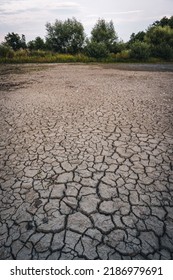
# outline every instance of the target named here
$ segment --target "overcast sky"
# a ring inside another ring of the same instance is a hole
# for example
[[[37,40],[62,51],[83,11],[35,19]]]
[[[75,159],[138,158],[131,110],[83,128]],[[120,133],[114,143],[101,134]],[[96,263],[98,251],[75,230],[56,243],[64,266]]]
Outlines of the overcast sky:
[[[128,40],[132,32],[136,32],[144,30],[152,23],[156,20],[160,19],[164,16],[170,17],[173,13],[173,0],[97,0],[76,0],[72,1],[52,0],[0,0],[0,42],[8,32],[13,32],[21,34],[25,34],[27,41],[34,39],[37,36],[45,37],[46,34],[45,25],[48,21],[52,23],[57,19],[65,19],[74,17],[83,23],[87,35],[89,35],[92,28],[98,19],[99,18],[103,18],[108,21],[113,20],[116,32],[118,33],[118,37],[126,41]]]

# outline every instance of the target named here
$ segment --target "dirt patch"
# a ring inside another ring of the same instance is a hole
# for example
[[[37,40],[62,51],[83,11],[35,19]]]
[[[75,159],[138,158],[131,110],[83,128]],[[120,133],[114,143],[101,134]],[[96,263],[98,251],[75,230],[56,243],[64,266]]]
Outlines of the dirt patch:
[[[47,65],[33,64],[22,64],[20,65],[0,64],[0,76],[8,75],[13,74],[23,74],[31,72],[36,71],[46,70],[49,66]]]
[[[145,71],[162,72],[173,72],[173,63],[155,64],[148,64],[142,63],[144,64],[138,63],[117,63],[113,64],[110,64],[102,65],[103,68],[108,69],[116,69],[130,71]]]
[[[0,90],[3,91],[13,91],[18,88],[23,88],[32,83],[32,81],[25,80],[23,76],[27,75],[25,74],[30,74],[35,72],[39,72],[47,69],[50,67],[47,65],[35,65],[30,64],[14,65],[10,65],[6,64],[8,65],[0,65]]]

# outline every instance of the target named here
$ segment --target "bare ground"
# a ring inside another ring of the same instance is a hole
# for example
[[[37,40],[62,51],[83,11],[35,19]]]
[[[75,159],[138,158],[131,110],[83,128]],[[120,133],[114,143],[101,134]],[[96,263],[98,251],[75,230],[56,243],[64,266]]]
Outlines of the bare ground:
[[[55,64],[53,65],[15,65],[0,66],[0,259],[173,259],[173,98],[173,77],[171,65],[148,66],[144,65],[75,65]]]

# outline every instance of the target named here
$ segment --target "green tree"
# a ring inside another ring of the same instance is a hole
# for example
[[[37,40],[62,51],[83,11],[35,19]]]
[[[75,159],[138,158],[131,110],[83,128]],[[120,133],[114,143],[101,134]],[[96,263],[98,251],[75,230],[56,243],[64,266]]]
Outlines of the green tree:
[[[130,39],[128,43],[129,46],[135,42],[136,41],[144,42],[146,33],[143,31],[138,32],[137,34],[133,33],[131,34]]]
[[[30,50],[44,50],[45,48],[45,44],[44,40],[40,37],[39,36],[34,39],[36,40],[29,41],[27,45]]]
[[[119,53],[123,51],[127,48],[127,43],[124,43],[123,41],[119,41],[115,43],[114,42],[111,49],[112,53],[117,54],[115,53]]]
[[[0,58],[12,58],[14,56],[14,52],[11,47],[6,44],[2,43],[1,45],[0,43]]]
[[[21,49],[21,48],[24,49],[26,48],[26,42],[25,35],[22,34],[21,38],[20,35],[16,33],[12,32],[13,33],[8,33],[5,37],[5,43],[9,45],[14,51]]]
[[[89,57],[98,58],[96,59],[103,58],[104,58],[108,56],[108,50],[105,44],[106,43],[100,42],[90,41],[88,40],[86,45],[84,49],[85,54],[89,56]]]
[[[167,18],[166,16],[164,17],[160,20],[155,21],[152,25],[153,26],[162,26],[160,27],[171,26],[169,27],[173,28],[173,16],[172,16],[169,18]]]
[[[151,46],[152,56],[157,57],[158,57],[170,60],[173,56],[173,29],[169,26],[167,25],[163,27],[159,25],[155,26],[153,26],[148,29],[146,36],[146,42],[148,42]]]
[[[155,21],[152,25],[153,26],[159,26],[163,27],[169,25],[169,20],[166,16],[164,17],[160,20]]]
[[[47,23],[46,26],[47,34],[46,39],[46,43],[49,48],[57,52],[62,53],[67,53],[74,54],[80,52],[82,49],[85,37],[83,25],[78,21],[74,18],[70,19],[68,19],[64,21],[56,20],[54,24]]]
[[[159,26],[155,26],[157,27],[152,27],[148,29],[146,36],[146,41],[150,43],[150,44],[157,45],[162,44],[160,43],[166,42],[168,45],[173,46],[173,29],[169,26],[163,26],[165,27]]]
[[[113,21],[107,22],[103,19],[99,19],[95,25],[91,32],[91,42],[95,42],[105,44],[105,45],[110,53],[111,51],[112,53],[112,49],[115,48],[115,44],[117,41],[117,35],[115,31]]]
[[[152,56],[160,58],[167,60],[173,59],[173,49],[170,45],[165,42],[162,42],[161,44],[154,46],[151,47],[151,50]]]
[[[173,30],[173,17],[172,15],[169,19],[169,25]]]
[[[131,45],[130,56],[132,58],[138,60],[144,60],[144,61],[148,59],[150,55],[150,47],[147,43],[138,41],[136,41]]]

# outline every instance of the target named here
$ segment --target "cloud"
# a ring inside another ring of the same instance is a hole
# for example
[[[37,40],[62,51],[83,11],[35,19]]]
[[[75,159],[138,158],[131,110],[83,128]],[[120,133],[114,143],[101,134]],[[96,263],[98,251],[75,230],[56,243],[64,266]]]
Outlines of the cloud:
[[[65,2],[54,0],[44,0],[46,1],[40,0],[0,0],[0,22],[1,28],[0,37],[0,41],[2,41],[7,32],[15,32],[21,34],[25,34],[28,41],[34,38],[38,35],[44,37],[46,32],[45,27],[46,22],[54,22],[57,18],[63,20],[69,17],[75,16],[79,15],[80,11],[80,5],[74,1],[63,1]]]
[[[34,1],[30,1],[22,0],[14,1],[10,0],[12,1],[4,1],[0,3],[0,11],[6,13],[6,14],[9,13],[16,13],[21,11],[25,11],[31,8],[35,8],[35,6]]]
[[[90,34],[91,29],[99,18],[103,18],[107,21],[113,20],[116,29],[119,33],[121,37],[127,39],[130,33],[140,30],[145,30],[149,24],[165,15],[170,16],[173,9],[173,0],[147,0],[143,1],[131,0],[123,0],[119,1],[111,0],[86,0],[88,1],[82,0],[0,0],[0,24],[1,28],[0,35],[0,40],[7,32],[25,33],[27,40],[33,39],[36,35],[43,36],[45,35],[45,26],[46,22],[53,22],[57,19],[64,20],[68,18],[75,17],[84,24],[84,27],[87,34]]]
[[[48,13],[56,10],[62,11],[66,11],[68,14],[68,11],[78,12],[80,8],[80,6],[78,3],[74,2],[58,2],[54,0],[47,1],[37,0],[29,0],[31,1],[25,0],[11,0],[7,1],[1,1],[0,6],[0,14],[8,15],[13,14],[26,13],[30,11],[34,12],[39,11],[41,14],[43,10],[44,11],[47,11]]]

